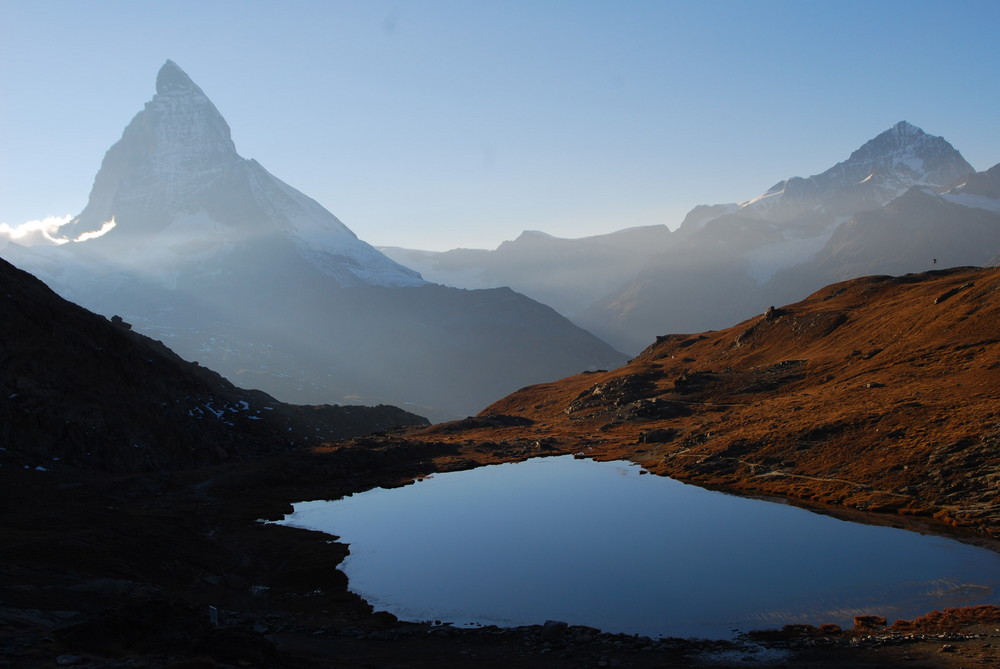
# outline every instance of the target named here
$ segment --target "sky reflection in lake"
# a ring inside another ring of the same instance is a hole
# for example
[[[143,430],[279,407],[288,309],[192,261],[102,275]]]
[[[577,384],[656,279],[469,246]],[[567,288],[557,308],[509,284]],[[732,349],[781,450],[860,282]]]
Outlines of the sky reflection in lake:
[[[405,488],[369,491],[333,502],[299,502],[283,523],[338,535],[352,551],[343,566],[354,592],[405,620],[443,620],[459,624],[537,625],[549,618],[619,632],[658,636],[730,637],[734,629],[746,630],[798,622],[850,624],[854,615],[877,614],[891,619],[913,617],[936,608],[1000,602],[1000,554],[950,540],[889,528],[850,523],[790,506],[717,493],[656,476],[640,476],[640,468],[624,462],[600,463],[563,456],[438,475]]]

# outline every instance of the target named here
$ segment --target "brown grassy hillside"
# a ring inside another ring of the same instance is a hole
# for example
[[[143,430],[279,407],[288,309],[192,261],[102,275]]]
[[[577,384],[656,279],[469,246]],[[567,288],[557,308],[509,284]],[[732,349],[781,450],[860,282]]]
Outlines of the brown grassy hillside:
[[[579,452],[601,458],[629,458],[656,472],[707,486],[720,486],[746,493],[781,495],[809,502],[926,517],[1000,536],[1000,269],[962,268],[900,277],[874,276],[831,285],[795,304],[775,309],[727,329],[699,334],[662,336],[626,366],[612,371],[583,374],[521,390],[489,406],[476,418],[411,432],[411,437],[480,445],[485,458],[491,444],[504,453]]]

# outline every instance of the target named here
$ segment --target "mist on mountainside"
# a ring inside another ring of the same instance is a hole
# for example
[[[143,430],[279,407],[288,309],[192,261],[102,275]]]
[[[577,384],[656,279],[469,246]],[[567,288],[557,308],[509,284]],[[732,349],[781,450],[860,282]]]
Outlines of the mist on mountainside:
[[[70,219],[55,218],[4,231],[3,257],[42,278],[63,296],[104,315],[119,314],[188,358],[207,364],[240,385],[264,390],[285,401],[302,403],[395,404],[439,420],[467,415],[517,388],[588,370],[614,368],[664,334],[718,329],[774,305],[791,302],[828,283],[867,274],[895,274],[960,265],[985,265],[1000,255],[1000,209],[996,168],[977,174],[951,144],[902,120],[818,175],[785,179],[748,201],[696,206],[674,231],[664,225],[626,228],[606,234],[567,240],[531,230],[493,250],[458,249],[439,253],[391,247],[374,249],[317,202],[237,153],[229,126],[207,95],[171,60],[157,74],[156,93],[104,156],[85,209]]]
[[[592,304],[595,298],[613,290],[634,276],[635,268],[651,258],[669,243],[670,231],[665,225],[630,228],[603,235],[573,239],[558,238],[539,231],[525,231],[516,240],[504,242],[492,251],[477,249],[456,249],[444,252],[432,252],[390,247],[380,248],[386,255],[401,264],[419,271],[425,279],[439,283],[464,288],[488,288],[507,286],[554,308],[571,319]]]
[[[133,119],[103,159],[84,211],[47,234],[60,245],[26,247],[12,241],[1,252],[6,259],[42,278],[62,295],[98,313],[122,315],[140,331],[162,340],[184,357],[208,365],[242,386],[264,390],[285,401],[309,404],[394,404],[439,420],[467,415],[519,387],[591,369],[615,367],[626,357],[550,308],[508,289],[467,291],[433,284],[368,245],[317,202],[237,153],[228,124],[205,93],[171,60],[156,75],[156,94]]]
[[[637,228],[580,239],[559,239],[531,231],[490,251],[457,250],[439,253],[390,248],[387,255],[441,283],[462,287],[508,285],[551,306],[622,351],[636,354],[659,335],[719,329],[775,305],[795,301],[829,283],[870,274],[895,274],[966,265],[989,265],[1000,252],[1000,203],[997,167],[978,174],[950,143],[903,120],[851,152],[848,158],[816,176],[788,178],[745,202],[696,206],[673,232],[664,227]]]

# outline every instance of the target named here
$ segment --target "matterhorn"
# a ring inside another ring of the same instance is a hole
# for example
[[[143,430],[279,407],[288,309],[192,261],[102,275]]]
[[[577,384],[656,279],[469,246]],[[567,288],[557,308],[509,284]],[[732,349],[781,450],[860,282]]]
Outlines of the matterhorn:
[[[284,400],[299,403],[393,403],[436,419],[463,416],[524,385],[623,362],[624,356],[550,309],[508,289],[464,291],[425,282],[418,273],[396,263],[362,240],[324,207],[237,152],[227,123],[206,94],[171,60],[156,75],[156,92],[105,155],[85,208],[57,232],[73,242],[56,247],[23,249],[12,243],[2,252],[10,261],[38,275],[66,298],[107,316],[118,314],[144,333],[161,339],[183,356],[215,368],[243,387],[260,388]]]
[[[257,273],[262,267],[274,271],[279,261],[287,269],[302,260],[340,285],[414,286],[424,283],[417,273],[398,265],[361,240],[324,207],[269,173],[257,161],[244,159],[237,152],[227,123],[203,91],[174,63],[168,60],[157,75],[155,95],[127,126],[120,140],[107,151],[84,211],[60,229],[58,235],[71,238],[98,234],[113,224],[115,230],[88,245],[90,252],[99,249],[125,266],[143,269],[147,273],[174,274],[182,271],[190,281],[204,279],[196,267],[200,263],[205,271]]]

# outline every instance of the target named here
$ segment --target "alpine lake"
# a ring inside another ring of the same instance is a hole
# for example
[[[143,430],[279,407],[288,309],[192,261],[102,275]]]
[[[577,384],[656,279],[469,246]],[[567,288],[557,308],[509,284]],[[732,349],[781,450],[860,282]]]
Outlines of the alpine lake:
[[[734,496],[646,474],[638,465],[559,456],[434,475],[400,488],[371,490],[334,501],[301,501],[280,524],[323,531],[350,545],[350,554],[341,566],[353,590],[373,606],[410,621],[439,621],[461,626],[520,626],[554,620],[615,632],[655,637],[731,638],[741,632],[800,623],[851,626],[855,615],[909,619],[939,608],[1000,603],[1000,553],[954,540],[895,528],[850,522],[787,504]]]

